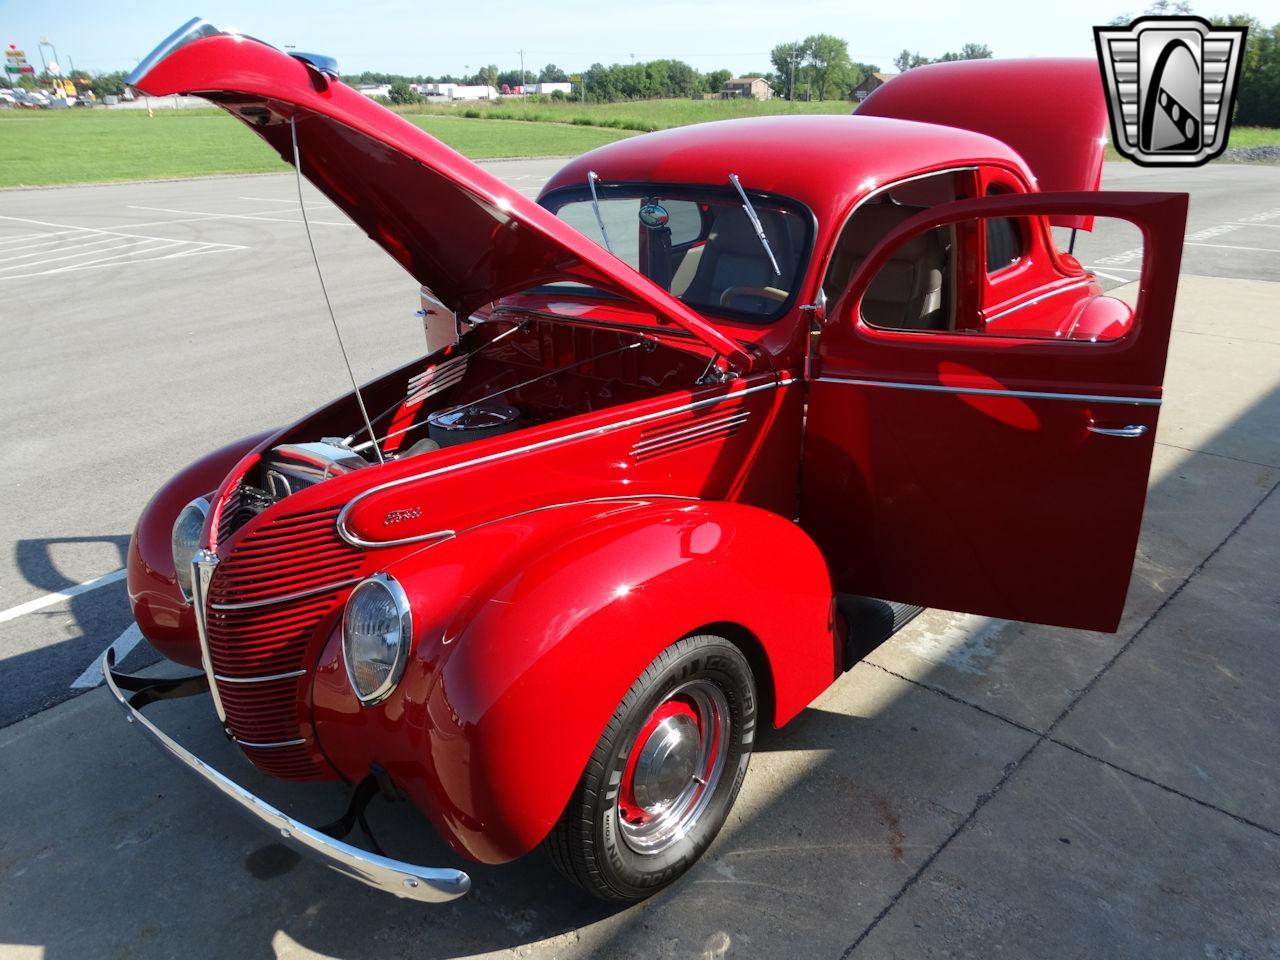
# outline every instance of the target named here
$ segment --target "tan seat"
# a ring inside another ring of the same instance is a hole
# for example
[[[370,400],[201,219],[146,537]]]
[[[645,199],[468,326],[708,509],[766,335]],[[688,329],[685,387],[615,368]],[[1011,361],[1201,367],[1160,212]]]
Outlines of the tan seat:
[[[778,286],[790,279],[777,277],[748,217],[741,208],[725,208],[718,215],[701,254],[693,263],[693,275],[689,279],[682,263],[672,284],[683,283],[683,296],[688,302],[711,306],[721,305],[724,292],[736,288],[755,289]],[[796,242],[785,215],[763,208],[758,214],[776,257],[783,268],[794,259],[793,248]],[[736,298],[733,308],[768,314],[777,308],[777,303],[769,299],[745,294]]]
[[[946,230],[933,230],[901,246],[870,283],[862,303],[862,315],[869,324],[892,329],[948,329],[951,321],[944,306],[949,255],[943,240]],[[828,299],[833,302],[847,290],[850,281],[865,258],[892,228],[920,212],[921,208],[904,206],[890,202],[876,202],[865,205],[856,212],[838,240],[822,287]]]

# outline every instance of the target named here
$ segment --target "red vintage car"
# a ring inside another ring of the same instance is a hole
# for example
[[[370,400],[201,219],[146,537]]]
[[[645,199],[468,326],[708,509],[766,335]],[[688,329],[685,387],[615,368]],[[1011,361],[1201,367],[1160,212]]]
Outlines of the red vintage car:
[[[782,725],[926,605],[1070,627],[1116,629],[1136,547],[1161,392],[1188,199],[1183,194],[1098,192],[1106,117],[1095,64],[1084,60],[965,63],[915,69],[876,92],[854,116],[788,116],[704,124],[627,139],[569,162],[533,203],[417,128],[342,84],[327,58],[288,52],[192,20],[141,64],[132,82],[150,95],[200,94],[241,119],[433,293],[457,338],[291,424],[210,453],[165,484],[141,516],[129,552],[128,590],[139,627],[161,653],[200,672],[163,683],[103,670],[134,725],[289,842],[370,885],[416,900],[447,901],[469,890],[465,872],[399,862],[342,840],[372,794],[407,797],[462,858],[500,864],[544,846],[569,879],[612,901],[640,900],[684,873],[716,836],[745,777],[758,724]],[[324,829],[300,824],[202,762],[139,713],[152,700],[207,691],[218,722],[258,770],[287,780],[341,780],[353,786],[348,815]],[[1113,297],[1055,240],[1055,228],[1089,229],[1097,216],[1136,224],[1145,246],[1137,307]]]

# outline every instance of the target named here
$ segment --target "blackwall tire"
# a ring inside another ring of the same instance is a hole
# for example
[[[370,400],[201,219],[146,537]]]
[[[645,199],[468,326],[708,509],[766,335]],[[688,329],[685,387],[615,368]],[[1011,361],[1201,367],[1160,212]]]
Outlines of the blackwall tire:
[[[712,842],[728,816],[748,768],[757,720],[756,688],[750,666],[736,646],[719,636],[700,635],[684,638],[662,652],[638,678],[612,715],[562,816],[543,845],[565,877],[596,897],[616,903],[638,902],[663,888],[687,871]]]

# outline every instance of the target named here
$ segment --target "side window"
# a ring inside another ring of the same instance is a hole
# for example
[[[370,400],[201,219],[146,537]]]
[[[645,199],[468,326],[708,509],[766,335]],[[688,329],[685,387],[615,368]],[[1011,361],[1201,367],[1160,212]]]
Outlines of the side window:
[[[867,328],[935,334],[939,332],[992,338],[1033,339],[1095,343],[1124,339],[1135,322],[1144,241],[1140,231],[1126,221],[1098,217],[1073,256],[1054,249],[1040,219],[1032,217],[972,217],[911,237],[885,253],[883,265],[867,283],[860,299],[860,319]],[[1007,268],[1018,261],[1019,267],[986,281],[991,268]],[[978,257],[978,243],[985,237],[989,245],[985,262]]]
[[[1022,258],[1024,251],[1021,229],[1016,220],[1003,218],[997,219],[986,219],[986,272],[992,274],[1015,264]],[[986,195],[991,196],[1006,192],[998,188],[990,188]]]
[[[953,328],[955,230],[943,226],[916,238],[901,247],[868,286],[862,305],[863,318],[871,325],[888,329],[919,330],[945,330]],[[834,246],[822,287],[829,301],[835,301],[847,290],[850,281],[863,261],[892,229],[928,208],[960,198],[959,173],[944,173],[907,181],[888,188],[863,203],[848,220]]]

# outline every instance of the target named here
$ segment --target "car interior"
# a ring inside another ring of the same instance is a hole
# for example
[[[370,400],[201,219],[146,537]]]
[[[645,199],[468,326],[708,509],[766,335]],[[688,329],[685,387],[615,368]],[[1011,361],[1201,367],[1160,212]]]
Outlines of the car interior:
[[[918,330],[944,330],[953,328],[954,280],[952,261],[954,231],[947,226],[924,233],[897,248],[869,285],[861,305],[863,319],[870,325],[891,329]],[[902,183],[873,197],[857,208],[844,227],[834,248],[822,288],[829,302],[833,302],[846,292],[855,273],[867,256],[893,228],[930,207],[957,199],[954,174],[942,174]]]

